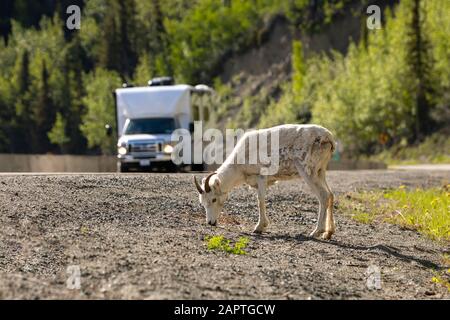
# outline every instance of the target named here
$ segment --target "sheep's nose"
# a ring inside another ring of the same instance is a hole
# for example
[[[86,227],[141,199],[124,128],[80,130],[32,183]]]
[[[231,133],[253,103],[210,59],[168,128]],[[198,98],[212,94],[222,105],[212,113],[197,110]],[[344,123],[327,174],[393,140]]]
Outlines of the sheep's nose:
[[[216,222],[208,221],[208,224],[212,226],[216,226],[216,223],[218,222],[214,221]]]

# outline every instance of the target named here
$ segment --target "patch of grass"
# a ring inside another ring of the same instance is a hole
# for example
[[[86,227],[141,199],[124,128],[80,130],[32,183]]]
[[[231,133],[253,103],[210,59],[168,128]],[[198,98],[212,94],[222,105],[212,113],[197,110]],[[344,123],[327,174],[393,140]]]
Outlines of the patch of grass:
[[[89,233],[89,229],[85,226],[83,226],[80,228],[80,232],[84,235],[88,234]]]
[[[431,280],[432,282],[443,286],[446,287],[449,292],[450,292],[450,256],[446,254],[444,254],[443,259],[442,257],[443,262],[447,269],[447,270],[439,272],[435,271],[433,276]]]
[[[362,223],[371,223],[375,220],[377,211],[376,212],[378,196],[375,192],[361,192],[357,193],[347,194],[344,198],[340,199],[340,203],[341,207],[345,209],[345,213],[351,216],[355,220]]]
[[[432,278],[432,282],[443,286],[446,287],[449,292],[450,292],[450,269],[443,273],[440,274],[436,272],[434,277]]]
[[[346,213],[356,220],[365,223],[370,223],[376,220],[388,222],[400,225],[417,230],[433,239],[446,241],[450,240],[450,184],[440,188],[407,190],[405,186],[385,191],[374,191],[348,194],[340,202],[342,207]]]
[[[365,212],[354,212],[353,217],[356,221],[367,224],[372,222],[374,218],[373,215],[370,214]]]
[[[216,250],[223,251],[227,253],[239,255],[244,255],[247,253],[244,249],[246,248],[249,241],[248,237],[240,237],[237,242],[234,243],[234,246],[231,246],[231,240],[226,239],[225,237],[220,235],[221,236],[209,236],[205,237],[206,244],[208,250]]]

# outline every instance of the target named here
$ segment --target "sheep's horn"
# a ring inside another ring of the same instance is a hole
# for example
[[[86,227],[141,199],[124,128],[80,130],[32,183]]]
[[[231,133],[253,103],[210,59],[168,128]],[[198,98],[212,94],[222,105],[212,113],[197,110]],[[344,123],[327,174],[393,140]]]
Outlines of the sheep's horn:
[[[195,176],[194,177],[194,182],[197,189],[200,194],[203,194],[204,192],[198,182]]]
[[[215,172],[214,172],[209,175],[207,177],[205,181],[205,186],[204,186],[206,194],[207,193],[209,193],[211,191],[209,183],[210,178],[215,174],[217,173]]]

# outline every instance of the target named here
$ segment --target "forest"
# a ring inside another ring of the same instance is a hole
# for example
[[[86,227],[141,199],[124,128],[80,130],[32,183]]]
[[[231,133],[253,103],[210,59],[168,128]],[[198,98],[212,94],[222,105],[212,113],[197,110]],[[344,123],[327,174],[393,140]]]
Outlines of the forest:
[[[103,126],[107,123],[114,124],[114,102],[111,92],[126,82],[144,86],[153,76],[173,76],[177,83],[205,83],[215,86],[222,111],[232,104],[228,85],[220,81],[221,66],[228,57],[235,56],[263,43],[265,20],[279,14],[288,20],[292,28],[312,33],[339,17],[339,13],[358,1],[346,0],[197,0],[193,1],[183,0],[2,0],[0,13],[0,153],[56,153],[81,154],[112,153],[115,149],[115,139],[107,136]],[[450,120],[450,2],[445,0],[396,0],[384,11],[381,29],[367,31],[343,53],[332,51],[305,58],[301,39],[292,42],[291,77],[280,85],[282,92],[279,97],[242,97],[246,102],[228,125],[236,127],[265,127],[282,123],[319,123],[329,128],[356,154],[373,154],[397,145],[413,145],[448,127]],[[66,27],[67,5],[78,4],[82,13],[80,30],[70,30]]]

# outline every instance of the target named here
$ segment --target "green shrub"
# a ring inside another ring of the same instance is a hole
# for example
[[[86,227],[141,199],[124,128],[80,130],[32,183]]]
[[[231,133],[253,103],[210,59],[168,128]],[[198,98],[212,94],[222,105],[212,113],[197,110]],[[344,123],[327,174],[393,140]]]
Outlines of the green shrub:
[[[248,237],[241,237],[235,242],[234,247],[230,245],[231,241],[227,239],[222,236],[206,236],[205,240],[207,244],[207,250],[216,250],[221,251],[232,254],[241,255],[245,255],[246,253],[245,249],[249,241]]]

